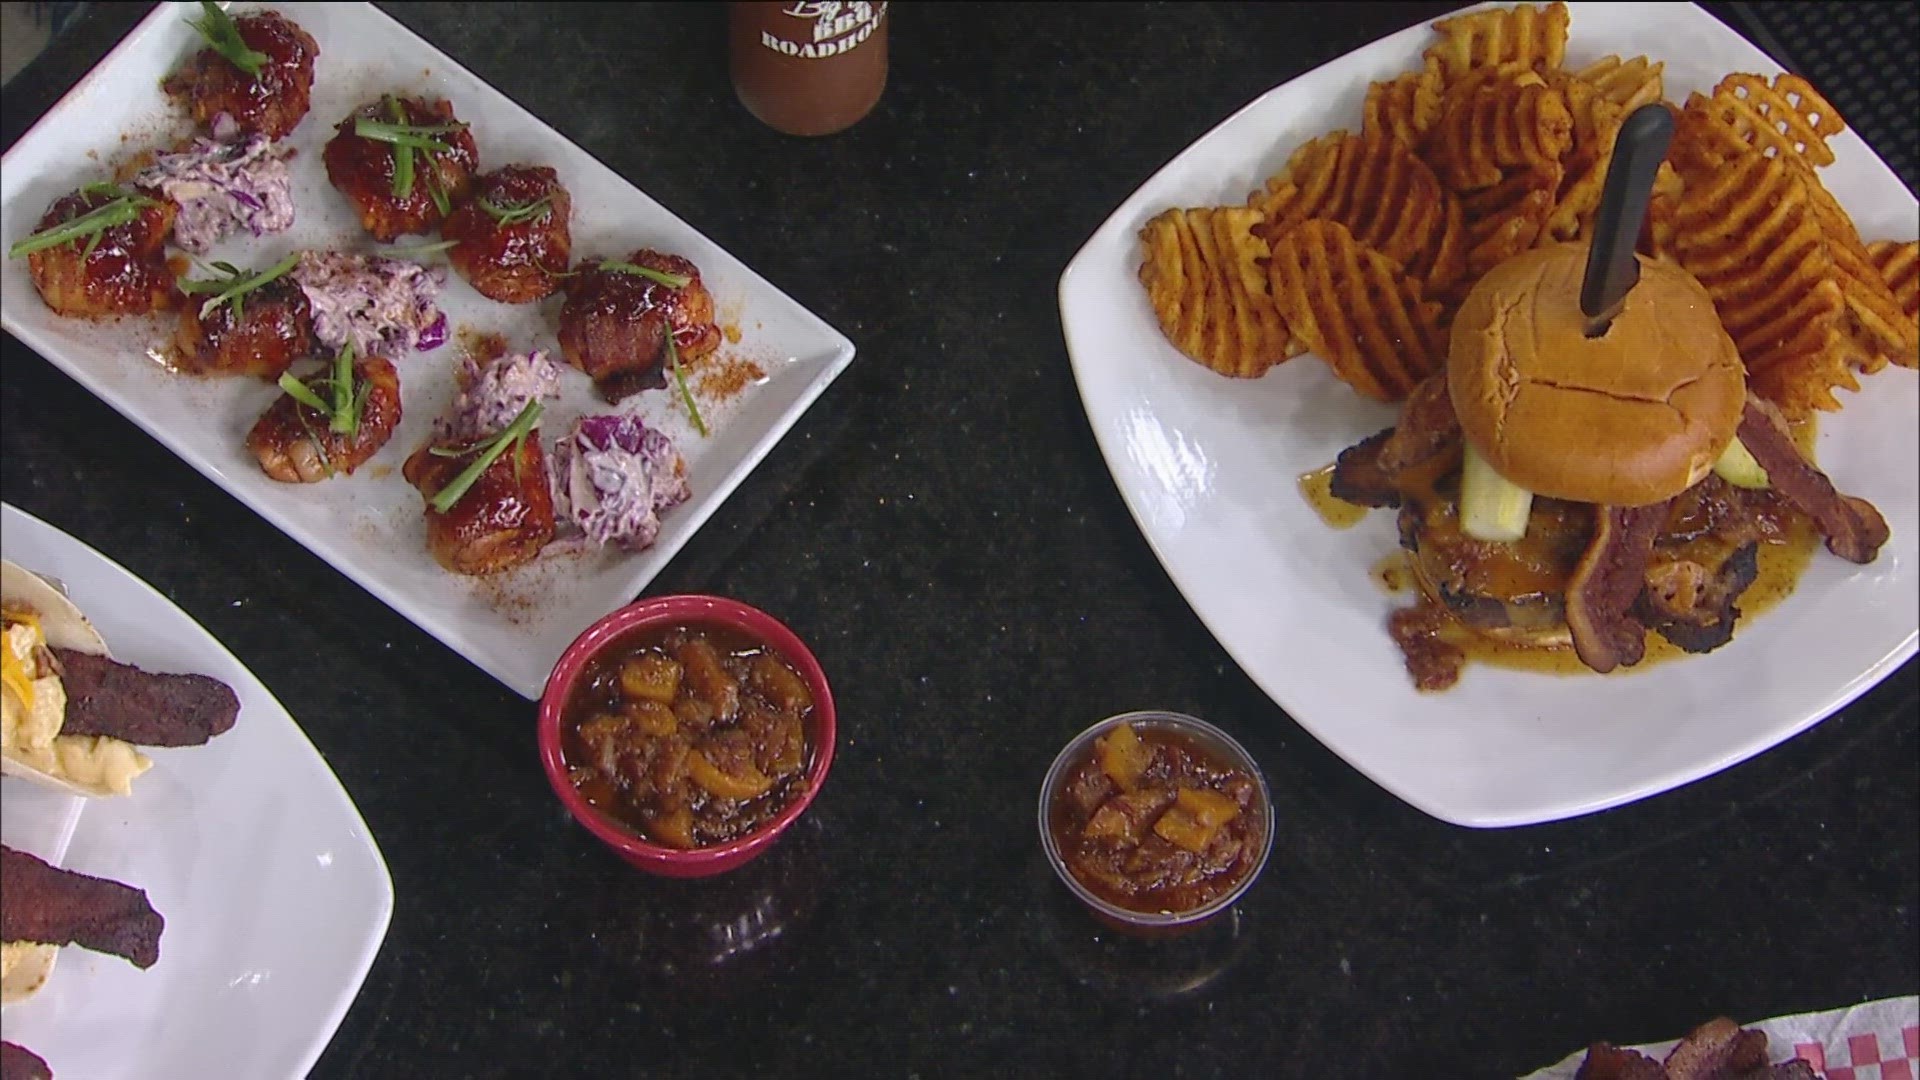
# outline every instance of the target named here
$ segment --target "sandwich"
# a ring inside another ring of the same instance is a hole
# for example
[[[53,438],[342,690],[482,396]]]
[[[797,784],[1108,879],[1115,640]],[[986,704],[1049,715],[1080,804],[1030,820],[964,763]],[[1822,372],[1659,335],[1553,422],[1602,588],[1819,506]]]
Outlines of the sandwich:
[[[1588,252],[1585,244],[1553,244],[1524,253],[1490,270],[1473,288],[1453,322],[1446,366],[1410,394],[1395,426],[1343,452],[1334,470],[1333,494],[1361,506],[1399,507],[1399,533],[1423,602],[1395,616],[1391,628],[1421,689],[1442,689],[1457,679],[1464,639],[1480,637],[1518,648],[1571,648],[1586,667],[1601,673],[1641,662],[1649,629],[1689,653],[1709,652],[1732,639],[1740,596],[1756,578],[1758,544],[1777,535],[1796,512],[1810,520],[1833,553],[1856,563],[1872,562],[1889,535],[1885,520],[1867,501],[1842,495],[1800,450],[1783,415],[1747,390],[1744,366],[1704,287],[1677,264],[1641,259],[1640,279],[1603,333],[1589,337],[1579,298]]]

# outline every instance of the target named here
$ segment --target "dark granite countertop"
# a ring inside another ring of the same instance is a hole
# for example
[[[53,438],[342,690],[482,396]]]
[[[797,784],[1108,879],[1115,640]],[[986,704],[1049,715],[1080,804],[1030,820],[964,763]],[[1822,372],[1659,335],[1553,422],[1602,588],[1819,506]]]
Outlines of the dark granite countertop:
[[[5,340],[0,463],[5,498],[93,545],[160,588],[234,650],[295,715],[361,808],[391,867],[398,903],[383,951],[314,1076],[1479,1076],[1525,1073],[1597,1038],[1666,1039],[1717,1013],[1751,1019],[1913,992],[1920,983],[1920,705],[1913,663],[1824,723],[1747,763],[1672,793],[1588,819],[1487,833],[1440,824],[1380,790],[1297,727],[1232,664],[1173,587],[1128,517],[1085,423],[1059,332],[1054,283],[1073,250],[1139,182],[1199,134],[1269,87],[1449,4],[978,6],[895,5],[893,80],[877,113],[844,136],[804,143],[773,135],[738,107],[725,74],[720,6],[386,4],[402,21],[603,160],[856,340],[861,356],[649,588],[729,594],[777,614],[810,642],[834,678],[843,735],[832,779],[803,824],[764,860],[715,883],[674,883],[635,873],[565,817],[536,763],[532,708],[243,507],[13,339]],[[1037,782],[1057,747],[1095,718],[1135,707],[1176,707],[1217,721],[1250,746],[1272,782],[1280,825],[1273,860],[1228,932],[1153,951],[1100,941],[1041,863],[1031,817]],[[1911,186],[1916,178],[1913,7],[1803,4],[1756,15]],[[140,18],[145,6],[96,4],[5,92],[8,145]]]

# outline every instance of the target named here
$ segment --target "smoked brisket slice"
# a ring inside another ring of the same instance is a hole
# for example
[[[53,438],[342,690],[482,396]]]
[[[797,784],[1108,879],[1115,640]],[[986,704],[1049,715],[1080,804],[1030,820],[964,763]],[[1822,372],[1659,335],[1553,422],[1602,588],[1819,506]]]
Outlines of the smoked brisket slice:
[[[46,1062],[36,1054],[10,1042],[0,1042],[0,1080],[51,1080],[52,1074]]]
[[[55,648],[53,652],[60,668],[67,704],[61,734],[109,736],[135,745],[165,747],[199,745],[232,728],[239,710],[238,698],[228,685],[205,675],[152,673],[96,655]]]
[[[34,856],[6,847],[0,847],[0,941],[82,946],[95,951],[121,956],[143,970],[158,960],[158,943],[165,921],[152,907],[143,891],[120,883],[57,868]]]

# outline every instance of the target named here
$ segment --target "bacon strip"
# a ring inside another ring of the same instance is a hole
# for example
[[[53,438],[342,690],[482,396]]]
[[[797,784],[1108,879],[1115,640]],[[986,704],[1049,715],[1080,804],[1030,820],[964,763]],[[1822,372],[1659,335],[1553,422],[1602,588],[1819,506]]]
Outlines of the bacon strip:
[[[165,921],[151,906],[144,891],[116,882],[57,868],[27,853],[0,846],[0,941],[63,945],[76,944],[92,950],[121,956],[143,970],[158,960],[158,943]]]
[[[1433,375],[1415,387],[1402,408],[1395,427],[1380,452],[1379,465],[1389,475],[1398,474],[1452,449],[1461,438],[1461,430],[1444,373]]]
[[[60,668],[67,704],[61,734],[107,736],[140,746],[198,746],[233,727],[240,706],[236,695],[228,685],[205,675],[152,673],[96,655],[55,648],[53,652]]]
[[[1872,563],[1881,547],[1891,533],[1883,517],[1868,501],[1838,493],[1828,477],[1798,452],[1783,416],[1771,404],[1750,394],[1736,434],[1766,474],[1773,489],[1813,520],[1833,554],[1856,564]]]
[[[1641,507],[1596,507],[1596,529],[1592,541],[1571,576],[1567,589],[1566,616],[1576,653],[1584,664],[1601,674],[1640,662],[1645,652],[1644,628],[1630,610],[1643,589],[1654,540],[1668,519],[1668,501]]]

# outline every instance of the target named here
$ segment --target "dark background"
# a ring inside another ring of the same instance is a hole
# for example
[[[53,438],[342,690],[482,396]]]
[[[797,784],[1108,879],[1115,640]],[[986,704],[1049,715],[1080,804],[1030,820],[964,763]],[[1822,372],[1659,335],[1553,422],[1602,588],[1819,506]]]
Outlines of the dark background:
[[[380,958],[314,1076],[565,1074],[684,1076],[1216,1075],[1491,1076],[1529,1072],[1594,1039],[1666,1039],[1719,1012],[1747,1020],[1913,992],[1920,983],[1920,728],[1914,663],[1811,732],[1710,780],[1596,817],[1518,830],[1477,833],[1433,821],[1376,788],[1294,725],[1224,655],[1159,568],[1118,497],[1084,421],[1060,336],[1053,289],[1066,260],[1118,202],[1187,143],[1260,92],[1386,33],[1442,13],[1450,4],[967,6],[904,3],[893,8],[893,80],[877,112],[844,136],[786,140],[747,117],[726,82],[720,7],[665,4],[385,4],[401,20],[664,203],[854,339],[860,357],[647,591],[724,593],[775,613],[812,644],[834,681],[843,732],[833,776],[804,822],[764,860],[715,883],[670,883],[633,872],[565,816],[536,764],[531,707],[272,528],[12,339],[5,340],[0,467],[6,497],[146,577],[233,649],[297,717],[359,805],[391,866],[398,906]],[[1248,743],[1273,785],[1280,829],[1272,862],[1231,928],[1174,948],[1143,950],[1100,941],[1041,864],[1031,815],[1039,778],[1059,745],[1095,718],[1147,706],[1213,718]],[[1721,14],[1766,41],[1820,85],[1911,188],[1916,154],[1913,5],[1787,5]],[[146,6],[97,4],[4,94],[8,146],[139,19]]]

